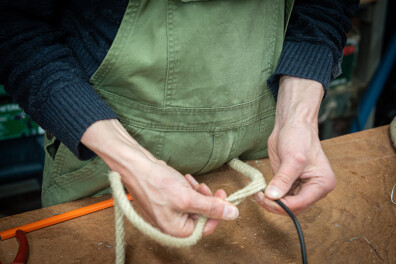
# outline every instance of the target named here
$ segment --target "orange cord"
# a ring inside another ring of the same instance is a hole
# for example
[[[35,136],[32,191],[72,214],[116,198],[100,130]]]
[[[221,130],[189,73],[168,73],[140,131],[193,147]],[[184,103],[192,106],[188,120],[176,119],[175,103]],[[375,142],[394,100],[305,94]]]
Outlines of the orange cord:
[[[104,201],[100,202],[87,206],[57,215],[51,216],[51,217],[34,222],[18,227],[7,230],[0,232],[0,239],[5,240],[10,238],[15,237],[17,229],[19,229],[26,233],[39,229],[49,226],[85,215],[110,207],[114,206],[114,199],[109,199]],[[128,193],[127,197],[130,201],[132,198]]]

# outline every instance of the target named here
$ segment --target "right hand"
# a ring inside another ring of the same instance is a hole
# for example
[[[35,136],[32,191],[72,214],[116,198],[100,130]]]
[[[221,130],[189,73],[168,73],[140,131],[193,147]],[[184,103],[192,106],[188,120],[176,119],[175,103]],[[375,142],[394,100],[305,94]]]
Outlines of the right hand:
[[[198,184],[190,174],[185,177],[162,161],[157,159],[149,152],[137,143],[122,126],[118,120],[111,119],[98,121],[93,124],[86,130],[81,139],[82,143],[93,151],[104,160],[111,170],[120,173],[122,181],[134,200],[134,206],[138,207],[140,212],[152,225],[157,227],[163,232],[176,237],[187,237],[192,233],[196,225],[197,215],[203,215],[210,218],[204,229],[204,235],[212,233],[218,225],[218,219],[229,220],[237,219],[239,213],[237,207],[224,200],[226,196],[223,190],[218,190],[213,198],[211,191],[206,185]]]

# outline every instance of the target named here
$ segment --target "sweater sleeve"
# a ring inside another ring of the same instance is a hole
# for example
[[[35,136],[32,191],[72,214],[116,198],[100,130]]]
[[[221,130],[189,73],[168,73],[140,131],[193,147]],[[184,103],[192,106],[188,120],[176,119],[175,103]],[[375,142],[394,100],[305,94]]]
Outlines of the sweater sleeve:
[[[55,6],[56,1],[25,1],[6,1],[0,5],[0,82],[5,85],[6,90],[27,114],[43,128],[53,134],[62,142],[80,159],[88,159],[94,156],[93,152],[80,143],[81,136],[87,128],[97,120],[118,118],[115,114],[101,99],[89,84],[89,78],[84,74],[72,52],[63,42],[64,36],[57,26],[57,10]]]
[[[323,0],[319,1],[305,0],[296,0],[293,9],[290,19],[281,55],[276,69],[274,73],[268,80],[268,85],[276,100],[279,86],[279,80],[282,75],[286,75],[315,80],[322,84],[326,94],[330,80],[338,76],[341,72],[342,50],[346,42],[346,33],[351,29],[351,16],[358,10],[359,0]]]

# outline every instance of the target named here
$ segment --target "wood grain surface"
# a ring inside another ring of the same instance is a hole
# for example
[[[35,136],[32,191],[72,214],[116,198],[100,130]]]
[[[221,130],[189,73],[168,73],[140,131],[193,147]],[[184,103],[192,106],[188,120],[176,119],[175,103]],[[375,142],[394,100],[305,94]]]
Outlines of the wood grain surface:
[[[337,176],[337,187],[333,192],[298,217],[305,236],[309,263],[396,263],[396,206],[390,200],[391,189],[396,182],[396,153],[390,142],[387,126],[328,140],[321,142]],[[161,246],[142,235],[129,224],[126,225],[126,263],[301,263],[300,246],[294,225],[288,217],[270,214],[256,204],[252,198],[239,205],[240,217],[234,221],[222,222],[214,234],[203,238],[196,246],[185,249],[172,249]],[[95,213],[26,234],[30,245],[29,263],[112,263],[114,259],[114,232],[113,207]],[[8,229],[109,198],[109,196],[90,198],[29,212],[0,219],[0,230]],[[228,194],[243,186],[243,177],[225,166],[217,170],[198,177],[198,181],[207,183],[213,190],[223,188]],[[0,241],[0,262],[10,263],[16,255],[18,245],[15,239]],[[267,159],[248,162],[263,172],[267,181],[273,176]]]

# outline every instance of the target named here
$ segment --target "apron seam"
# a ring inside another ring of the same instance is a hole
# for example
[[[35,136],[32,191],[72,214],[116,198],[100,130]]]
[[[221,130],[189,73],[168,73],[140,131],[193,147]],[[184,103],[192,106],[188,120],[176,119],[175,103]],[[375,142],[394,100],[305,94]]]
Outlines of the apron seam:
[[[51,177],[55,178],[62,174],[64,164],[66,155],[65,154],[63,150],[63,144],[60,144],[57,152],[54,159],[53,168],[56,169],[52,171],[52,173]]]
[[[78,182],[86,180],[93,175],[97,175],[97,170],[92,169],[94,168],[87,167],[90,163],[85,166],[79,169],[60,175],[53,180],[51,185],[43,192],[43,197],[47,197],[50,193],[60,188],[65,189]],[[82,172],[84,172],[84,177],[81,177]],[[70,176],[72,175],[73,177]]]
[[[173,14],[176,9],[176,4],[172,1],[168,1],[167,24],[168,34],[167,38],[168,52],[168,66],[166,70],[167,74],[166,83],[165,97],[165,101],[163,102],[163,106],[171,104],[174,84],[176,81],[176,71],[177,73],[175,62],[175,57],[176,49],[175,44],[177,40],[174,33],[174,18]]]
[[[275,4],[274,18],[272,19],[271,28],[270,32],[272,33],[271,41],[270,44],[271,42],[270,48],[271,46],[271,55],[268,63],[269,63],[267,68],[272,68],[274,71],[274,59],[276,47],[276,37],[277,31],[276,29],[277,21],[276,17],[277,18],[279,14],[279,0],[275,0]]]
[[[151,105],[147,105],[108,91],[100,89],[97,89],[97,92],[101,95],[108,97],[108,98],[118,100],[130,106],[132,104],[135,109],[150,113],[160,112],[162,113],[166,112],[171,113],[180,112],[180,113],[184,112],[189,113],[197,113],[203,112],[201,113],[223,112],[233,110],[237,110],[242,108],[249,107],[254,104],[260,104],[262,99],[266,99],[268,95],[272,95],[269,89],[265,89],[262,94],[251,100],[246,102],[230,106],[224,107],[209,108],[207,107],[190,107],[192,108],[184,107],[178,107],[172,106],[160,107]]]
[[[157,159],[161,159],[164,146],[164,144],[166,137],[166,132],[164,131],[162,131],[158,133],[157,147],[158,145],[159,147],[157,148],[156,155],[159,158]]]
[[[273,115],[275,112],[275,108],[271,108],[260,114],[256,116],[232,123],[230,123],[227,125],[219,126],[219,123],[208,124],[202,125],[204,124],[195,125],[197,126],[191,125],[192,126],[184,125],[175,125],[169,126],[161,125],[150,123],[142,122],[138,120],[134,120],[122,121],[128,125],[132,125],[137,127],[151,129],[159,131],[175,132],[180,131],[199,131],[203,132],[214,131],[223,131],[228,130],[242,126],[245,126],[266,118]]]
[[[212,149],[210,153],[209,158],[206,163],[198,172],[197,172],[193,174],[198,174],[196,175],[206,172],[204,171],[208,171],[208,167],[209,168],[213,167],[214,162],[218,159],[216,157],[217,143],[218,139],[216,139],[217,136],[215,132],[213,132],[212,137]]]
[[[91,77],[90,82],[94,88],[98,87],[103,82],[106,77],[111,71],[114,66],[118,60],[125,43],[124,39],[127,37],[127,33],[132,31],[136,20],[136,16],[139,11],[141,4],[140,0],[135,2],[134,0],[130,0],[129,4],[132,8],[127,8],[120,26],[119,30],[117,31],[121,33],[117,39],[117,34],[111,46],[102,63],[97,70]],[[127,18],[128,21],[124,22],[124,18]],[[133,23],[125,23],[130,21]]]

